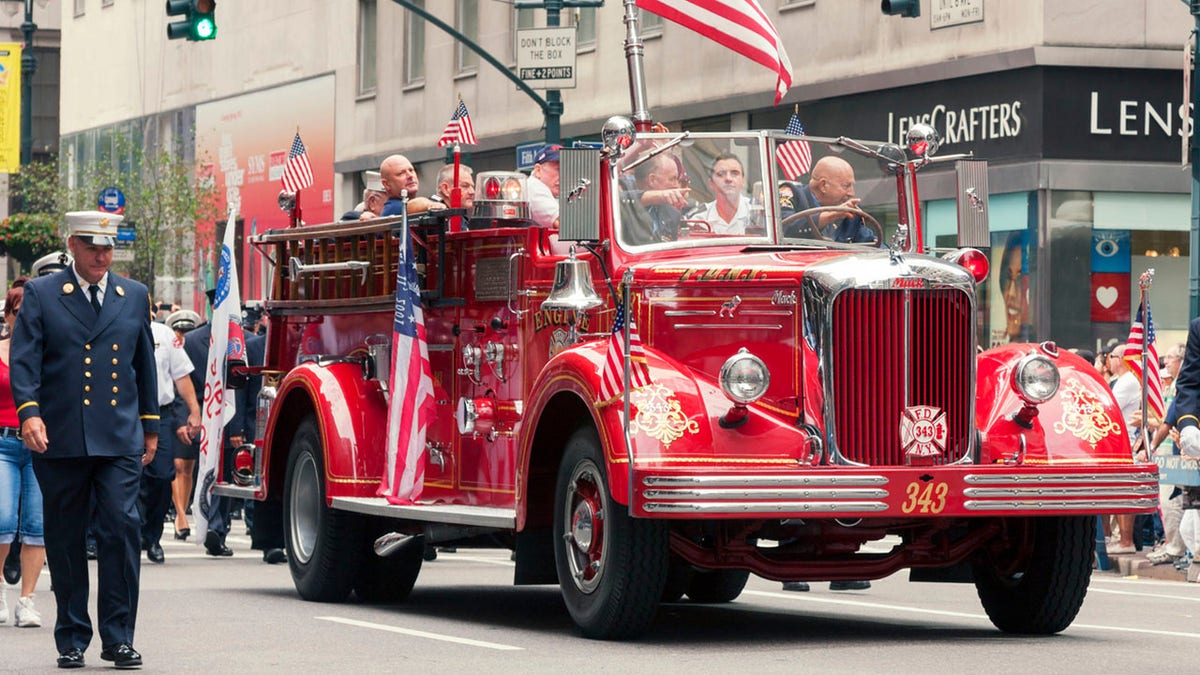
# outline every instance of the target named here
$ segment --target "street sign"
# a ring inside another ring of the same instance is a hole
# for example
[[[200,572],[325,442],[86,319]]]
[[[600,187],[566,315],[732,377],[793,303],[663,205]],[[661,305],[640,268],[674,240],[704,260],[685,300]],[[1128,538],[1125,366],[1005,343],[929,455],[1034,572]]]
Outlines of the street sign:
[[[98,200],[98,209],[109,213],[121,214],[124,212],[125,202],[125,196],[121,190],[113,185],[104,189],[99,193]]]
[[[570,89],[576,87],[576,27],[565,27],[522,29],[517,31],[517,76],[534,89]]]
[[[532,169],[534,165],[534,161],[538,152],[546,143],[539,141],[516,145],[516,160],[517,170],[522,171],[528,171]]]
[[[132,248],[114,248],[112,256],[113,262],[132,262],[134,259],[134,252]]]
[[[130,243],[136,241],[136,227],[128,227],[120,226],[118,229],[117,243]]]

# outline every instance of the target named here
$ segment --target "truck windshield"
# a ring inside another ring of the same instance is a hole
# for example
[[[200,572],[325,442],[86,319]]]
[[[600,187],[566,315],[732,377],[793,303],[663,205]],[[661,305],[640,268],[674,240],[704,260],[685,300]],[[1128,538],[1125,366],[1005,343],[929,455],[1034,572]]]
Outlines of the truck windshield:
[[[894,182],[884,180],[876,162],[847,152],[837,152],[829,139],[787,137],[778,132],[723,133],[673,134],[642,134],[622,159],[615,193],[618,238],[623,248],[640,251],[712,246],[776,244],[821,245],[833,242],[875,246],[886,233],[882,215],[895,213]],[[882,212],[863,215],[826,207],[848,203],[860,210],[869,202]],[[817,181],[812,174],[817,162],[823,163]]]

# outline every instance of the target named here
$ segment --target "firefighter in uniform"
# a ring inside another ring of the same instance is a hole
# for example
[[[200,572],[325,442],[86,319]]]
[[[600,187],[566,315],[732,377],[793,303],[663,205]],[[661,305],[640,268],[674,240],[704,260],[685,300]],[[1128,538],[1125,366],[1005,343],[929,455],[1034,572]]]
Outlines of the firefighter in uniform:
[[[97,534],[99,591],[97,611],[103,658],[122,668],[140,667],[143,659],[133,648],[139,586],[140,527],[137,503],[142,466],[152,461],[157,450],[159,413],[148,292],[143,284],[111,274],[112,252],[121,216],[100,212],[74,212],[66,214],[73,265],[57,272],[29,281],[14,332],[11,361],[11,384],[24,442],[34,453],[33,467],[44,496],[46,549],[57,606],[55,634],[59,668],[80,668],[94,632],[88,610],[88,570],[84,536],[90,520]],[[94,515],[88,512],[92,497],[96,505]]]

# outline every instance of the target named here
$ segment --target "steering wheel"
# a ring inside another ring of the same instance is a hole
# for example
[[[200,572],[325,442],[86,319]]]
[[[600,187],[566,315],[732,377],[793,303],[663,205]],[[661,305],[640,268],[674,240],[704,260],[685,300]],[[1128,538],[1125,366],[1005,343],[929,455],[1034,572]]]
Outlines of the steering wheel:
[[[780,224],[781,230],[785,232],[788,225],[801,218],[826,212],[841,212],[854,214],[862,218],[872,230],[876,236],[875,247],[881,247],[883,240],[883,229],[877,219],[859,208],[835,205],[833,206],[818,206],[797,212],[785,218]],[[820,230],[819,219],[810,229],[813,234],[812,238],[825,241],[830,241]]]
[[[684,232],[686,232],[686,238],[696,237],[700,238],[713,236],[711,224],[702,219],[686,218],[681,221],[681,225],[679,239],[685,238]]]

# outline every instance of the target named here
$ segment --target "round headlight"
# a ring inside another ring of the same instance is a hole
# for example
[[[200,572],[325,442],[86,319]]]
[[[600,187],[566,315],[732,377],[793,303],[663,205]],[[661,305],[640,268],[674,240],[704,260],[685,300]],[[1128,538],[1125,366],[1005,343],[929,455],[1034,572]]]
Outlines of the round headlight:
[[[738,352],[727,360],[721,368],[719,378],[722,389],[729,398],[737,403],[744,404],[752,403],[764,395],[770,382],[769,372],[764,362],[759,358],[749,353],[747,349],[741,348]]]
[[[1022,358],[1016,365],[1013,375],[1013,382],[1017,392],[1030,403],[1039,404],[1048,400],[1056,394],[1060,383],[1060,375],[1057,367],[1048,357],[1038,354],[1031,354]]]

